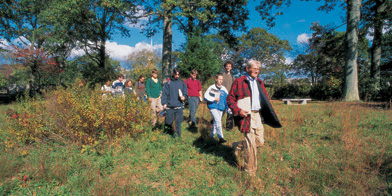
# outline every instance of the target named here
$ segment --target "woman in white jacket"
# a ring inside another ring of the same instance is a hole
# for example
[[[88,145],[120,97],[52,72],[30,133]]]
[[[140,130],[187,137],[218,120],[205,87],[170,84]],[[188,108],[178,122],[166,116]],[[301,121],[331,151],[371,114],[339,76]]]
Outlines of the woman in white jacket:
[[[227,98],[228,93],[227,89],[222,85],[223,81],[223,76],[221,75],[217,75],[216,79],[216,83],[210,86],[206,91],[204,95],[204,99],[207,101],[207,105],[210,110],[211,114],[213,117],[213,123],[211,133],[211,137],[214,137],[216,133],[217,135],[220,143],[222,143],[226,142],[223,135],[222,127],[222,123],[221,119],[222,119],[223,112],[227,107],[226,96]]]

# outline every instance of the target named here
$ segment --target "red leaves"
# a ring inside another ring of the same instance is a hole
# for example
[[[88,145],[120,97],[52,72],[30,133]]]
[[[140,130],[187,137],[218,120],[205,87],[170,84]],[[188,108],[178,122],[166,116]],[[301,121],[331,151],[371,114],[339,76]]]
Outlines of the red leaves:
[[[37,47],[29,46],[31,47],[22,48],[14,47],[15,51],[13,54],[16,58],[19,63],[24,66],[32,68],[32,72],[36,72],[50,74],[57,74],[63,72],[63,70],[60,66],[60,65],[56,60],[56,58],[52,56],[46,51],[40,48],[35,48]]]

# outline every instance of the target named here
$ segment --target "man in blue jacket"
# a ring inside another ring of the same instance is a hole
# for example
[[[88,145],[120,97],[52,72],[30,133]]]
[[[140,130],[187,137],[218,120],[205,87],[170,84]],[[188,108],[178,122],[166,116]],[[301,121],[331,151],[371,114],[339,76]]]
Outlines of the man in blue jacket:
[[[164,85],[162,93],[162,97],[161,102],[164,110],[166,108],[165,122],[164,132],[169,133],[174,137],[181,137],[181,122],[183,121],[183,117],[184,101],[188,98],[188,94],[186,85],[180,78],[180,73],[178,68],[174,68],[171,78]],[[175,131],[172,130],[172,124],[175,120]]]

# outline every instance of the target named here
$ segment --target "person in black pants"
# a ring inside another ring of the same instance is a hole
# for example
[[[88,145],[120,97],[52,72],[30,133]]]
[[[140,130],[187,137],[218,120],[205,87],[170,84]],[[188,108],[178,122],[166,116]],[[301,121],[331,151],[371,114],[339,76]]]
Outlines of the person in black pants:
[[[184,103],[188,96],[187,88],[184,82],[180,78],[180,73],[178,67],[173,69],[172,77],[165,83],[163,88],[162,95],[161,103],[164,109],[166,109],[165,121],[165,125],[164,132],[169,133],[174,137],[181,137],[181,123],[183,120],[183,115]],[[172,123],[175,121],[175,131],[172,130]]]

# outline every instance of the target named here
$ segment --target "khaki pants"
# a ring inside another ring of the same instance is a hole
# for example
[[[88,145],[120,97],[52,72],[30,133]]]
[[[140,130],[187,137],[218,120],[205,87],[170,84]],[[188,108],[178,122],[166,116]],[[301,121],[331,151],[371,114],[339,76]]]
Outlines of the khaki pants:
[[[239,152],[243,152],[244,164],[244,169],[252,176],[256,175],[257,165],[257,147],[263,146],[264,142],[264,129],[262,123],[261,118],[259,113],[253,113],[252,111],[251,116],[251,124],[250,132],[245,134],[245,140],[238,142],[234,143],[233,145],[235,152],[236,156],[239,157]],[[241,160],[238,161],[241,162]]]
[[[160,97],[158,98],[152,98],[151,104],[150,107],[151,111],[152,125],[154,126],[156,124],[157,120],[157,118],[159,114],[163,109],[161,102],[161,98]]]

